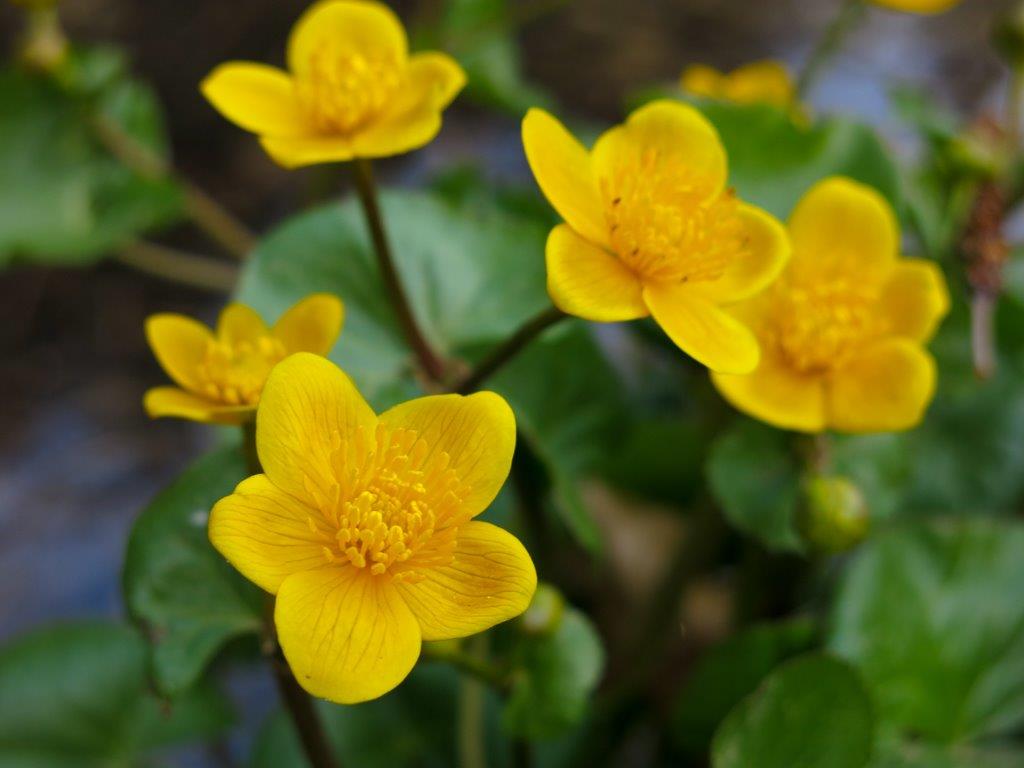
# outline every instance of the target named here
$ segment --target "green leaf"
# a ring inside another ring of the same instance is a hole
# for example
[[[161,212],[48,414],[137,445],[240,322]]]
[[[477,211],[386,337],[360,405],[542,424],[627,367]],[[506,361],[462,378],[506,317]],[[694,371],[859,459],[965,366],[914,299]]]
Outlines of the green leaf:
[[[232,445],[212,452],[195,463],[145,509],[133,527],[128,544],[123,578],[126,602],[133,617],[143,625],[152,642],[152,671],[158,689],[170,695],[192,686],[217,652],[232,638],[260,631],[264,594],[238,574],[210,544],[207,534],[208,514],[214,503],[231,492],[248,473],[239,447]]]
[[[182,201],[179,189],[168,180],[143,178],[124,168],[99,144],[89,125],[87,111],[91,108],[117,124],[138,143],[162,156],[167,150],[158,103],[150,89],[126,75],[123,63],[107,51],[84,51],[73,55],[66,76],[71,83],[63,89],[50,79],[12,69],[0,70],[0,103],[4,103],[4,119],[0,123],[0,265],[16,260],[79,264],[95,260],[134,235],[169,224],[182,216]]]
[[[590,697],[600,678],[604,664],[604,652],[598,633],[583,613],[568,607],[558,628],[550,635],[523,638],[519,649],[514,680],[502,717],[503,724],[508,731],[523,738],[534,740],[554,738],[579,724],[585,715]]]
[[[772,673],[755,692],[732,711],[716,733],[713,746],[712,768],[862,768],[868,764],[873,743],[873,725],[870,701],[856,672],[844,663],[824,655],[809,655],[789,662]]]
[[[702,655],[689,675],[676,704],[673,717],[673,739],[683,750],[692,755],[701,755],[707,751],[716,728],[736,705],[755,690],[769,673],[786,659],[811,649],[817,634],[817,627],[811,619],[800,618],[784,622],[755,626],[727,639]]]
[[[845,574],[835,604],[829,647],[859,668],[876,701],[880,723],[909,736],[920,736],[938,743],[960,743],[1010,733],[1024,724],[1024,604],[1019,598],[1019,587],[1024,581],[1024,526],[1010,521],[977,519],[940,521],[903,527],[885,533],[868,544]]]
[[[172,701],[160,701],[147,691],[145,642],[127,626],[95,622],[83,622],[32,632],[0,650],[0,763],[7,768],[100,768],[138,764],[138,759],[153,750],[175,744],[198,742],[224,731],[232,717],[226,700],[209,688],[198,688]]]
[[[382,195],[382,207],[395,258],[415,313],[427,338],[443,355],[475,361],[551,303],[546,294],[543,256],[548,226],[489,204],[451,203],[433,194],[393,192]],[[321,208],[289,221],[264,240],[245,265],[238,298],[271,320],[300,298],[314,291],[331,291],[342,298],[346,307],[346,325],[331,355],[378,411],[421,393],[412,374],[414,360],[397,325],[368,242],[362,214],[355,201]],[[507,397],[515,408],[519,425],[551,475],[558,505],[572,528],[585,542],[593,544],[594,532],[574,489],[578,476],[592,469],[606,446],[619,408],[618,389],[611,371],[585,329],[568,324],[553,330],[526,350],[489,384]]]

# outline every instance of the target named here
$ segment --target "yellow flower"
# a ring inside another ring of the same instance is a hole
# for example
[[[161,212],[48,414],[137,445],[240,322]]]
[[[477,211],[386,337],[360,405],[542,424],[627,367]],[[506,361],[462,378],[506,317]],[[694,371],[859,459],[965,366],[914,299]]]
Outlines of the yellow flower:
[[[287,55],[289,72],[257,63],[231,62],[218,66],[200,85],[204,96],[229,120],[261,137],[262,146],[277,163],[288,168],[327,162],[395,155],[421,147],[433,139],[441,128],[441,113],[467,82],[459,65],[445,53],[429,52],[410,55],[405,31],[396,15],[381,3],[364,0],[322,0],[304,13],[291,32]]]
[[[443,640],[475,634],[525,611],[536,588],[536,574],[530,557],[518,540],[497,526],[472,520],[492,503],[509,473],[515,442],[515,420],[507,403],[495,393],[429,396],[404,403],[376,416],[344,373],[324,358],[298,353],[276,367],[269,378],[257,414],[256,448],[265,473],[247,479],[212,509],[208,530],[213,545],[246,577],[276,597],[275,622],[281,647],[299,683],[311,694],[343,704],[377,698],[399,684],[415,665],[423,640]]]
[[[326,294],[312,294],[294,305],[269,329],[252,309],[242,304],[232,303],[221,312],[215,334],[197,320],[177,314],[152,315],[146,322],[146,337],[159,363],[178,386],[153,388],[146,393],[143,406],[151,417],[174,416],[196,421],[226,424],[240,424],[252,419],[265,382],[272,368],[287,356],[297,352],[310,352],[325,356],[333,346],[340,332],[343,320],[343,306],[339,298]]]
[[[759,61],[738,68],[729,73],[723,73],[709,66],[695,65],[687,67],[680,79],[680,87],[691,95],[742,104],[769,104],[785,109],[794,108],[796,101],[796,90],[795,83],[784,65],[775,61]]]
[[[544,194],[565,221],[551,232],[546,247],[548,289],[554,304],[567,313],[598,322],[631,320],[651,315],[679,347],[712,370],[745,373],[756,368],[759,354],[755,336],[721,306],[752,296],[774,281],[788,259],[789,247],[783,226],[764,211],[740,201],[727,185],[727,157],[716,130],[697,110],[682,104],[662,99],[639,109],[623,124],[604,133],[589,153],[554,117],[539,109],[530,110],[523,122],[523,140],[528,161]]]
[[[959,4],[962,0],[869,0],[876,5],[894,10],[922,14],[934,14],[946,11]]]
[[[871,432],[909,429],[920,421],[937,384],[935,362],[924,348],[950,305],[942,271],[931,261],[899,258],[900,231],[892,208],[875,190],[838,176],[818,183],[798,204],[788,225],[795,252],[788,268],[771,289],[735,308],[737,316],[755,330],[761,342],[762,360],[756,372],[743,376],[713,374],[718,390],[738,408],[770,424],[799,431],[818,432],[830,428],[847,432]]]

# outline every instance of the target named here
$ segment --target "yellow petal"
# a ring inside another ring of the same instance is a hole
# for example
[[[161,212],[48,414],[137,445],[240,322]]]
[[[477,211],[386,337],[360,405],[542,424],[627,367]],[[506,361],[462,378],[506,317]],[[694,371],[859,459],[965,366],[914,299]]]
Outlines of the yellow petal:
[[[824,385],[819,377],[802,375],[787,366],[784,361],[765,352],[757,369],[748,375],[711,374],[712,381],[723,397],[735,407],[753,417],[778,428],[809,432],[820,432],[826,428],[825,394]]]
[[[856,275],[861,281],[878,281],[883,279],[893,265],[898,254],[900,235],[898,223],[890,205],[877,191],[867,186],[843,177],[832,177],[816,184],[798,203],[790,220],[789,229],[793,247],[793,269],[798,271],[833,272],[843,275]]]
[[[787,68],[778,61],[766,60],[751,63],[738,68],[729,74],[725,88],[725,95],[729,100],[739,103],[762,103],[785,107],[793,101],[795,93],[795,85]]]
[[[939,323],[949,310],[950,301],[945,279],[940,267],[934,262],[908,259],[900,261],[892,271],[884,288],[880,301],[882,313],[887,320],[889,330],[894,334],[923,342],[929,340],[937,329]]]
[[[389,579],[370,576],[364,570],[345,565],[291,575],[281,585],[276,598],[275,623],[281,648],[299,684],[312,695],[342,704],[352,704],[376,698],[396,687],[410,672],[419,656],[421,641],[419,624]]]
[[[212,333],[206,326],[191,318],[175,314],[159,314],[148,317],[145,326],[145,331],[148,342],[155,356],[163,369],[176,383],[186,389],[195,391],[201,389],[203,383],[199,376],[199,367],[204,362],[209,347],[214,341]]]
[[[407,70],[408,88],[418,94],[427,94],[432,105],[439,110],[448,106],[466,85],[467,77],[463,69],[452,57],[440,52],[425,52],[412,55],[409,60]]]
[[[205,423],[212,423],[226,425],[240,425],[250,420],[255,412],[255,406],[248,405],[234,406],[217,403],[187,391],[173,387],[157,387],[147,391],[144,400],[144,407],[150,418],[175,417]]]
[[[944,12],[959,4],[962,0],[870,0],[876,5],[898,11],[923,14],[932,14]]]
[[[716,281],[696,283],[692,287],[716,303],[742,300],[760,292],[775,280],[784,269],[790,257],[791,251],[788,234],[780,222],[763,210],[747,204],[740,204],[739,214],[745,230],[745,248],[728,266],[724,275]]]
[[[384,4],[367,0],[322,0],[312,6],[302,15],[293,28],[288,41],[288,65],[293,74],[302,75],[308,72],[315,53],[325,48],[332,51],[363,54],[375,60],[392,59],[400,65],[406,61],[408,45],[405,31],[397,16]]]
[[[233,493],[217,502],[210,514],[208,529],[211,544],[245,577],[270,593],[276,593],[284,579],[292,574],[320,568],[325,565],[324,542],[310,527],[310,519],[321,514],[275,486],[262,474],[248,478],[238,485]]]
[[[661,283],[652,283],[644,286],[643,297],[655,319],[676,345],[692,357],[712,370],[724,373],[749,373],[757,367],[759,359],[759,345],[751,331],[739,321],[701,295],[684,286]]]
[[[396,581],[396,587],[420,624],[423,640],[438,640],[465,637],[482,631],[523,613],[529,604],[536,589],[537,577],[531,558],[521,543],[512,535],[500,528],[484,522],[473,521],[459,527],[453,563],[442,567],[434,566],[417,571],[425,578],[416,582]]]
[[[200,89],[209,102],[226,118],[244,129],[257,134],[280,136],[303,136],[311,132],[298,100],[292,78],[286,73],[273,67],[255,63],[232,62],[218,66],[201,83]]]
[[[485,510],[496,497],[509,473],[516,440],[515,416],[503,397],[491,392],[479,392],[469,396],[441,395],[419,398],[398,405],[381,414],[380,422],[391,427],[403,427],[416,431],[429,447],[430,455],[443,451],[450,456],[450,466],[462,482],[471,486],[463,510],[467,516],[474,516]]]
[[[428,92],[421,95],[421,101],[398,113],[389,113],[352,136],[351,140],[353,156],[368,159],[393,156],[420,148],[434,139],[440,130],[442,123],[441,113]]]
[[[593,321],[606,322],[629,320],[647,316],[649,312],[643,301],[641,285],[635,274],[626,267],[617,257],[580,236],[569,225],[559,225],[550,232],[546,247],[547,281],[548,292],[556,306],[564,312]]]
[[[712,67],[698,64],[689,66],[683,72],[680,79],[680,87],[685,91],[695,96],[706,98],[720,98],[723,85],[723,74]]]
[[[838,430],[849,432],[873,432],[907,430],[918,424],[934,394],[936,382],[936,367],[933,358],[919,346],[905,339],[890,339],[873,346],[831,375],[827,392],[828,425]]]
[[[310,165],[351,160],[355,155],[351,138],[343,136],[316,136],[312,137],[278,138],[262,137],[260,141],[263,148],[277,164],[287,169],[291,169]]]
[[[217,339],[232,345],[247,342],[252,342],[267,334],[267,328],[261,317],[251,307],[238,303],[231,303],[224,308],[219,317],[217,327]]]
[[[302,351],[285,359],[273,369],[263,390],[257,415],[257,450],[264,471],[274,485],[311,506],[317,507],[315,491],[326,497],[334,480],[331,456],[337,441],[351,440],[360,429],[372,440],[376,426],[376,417],[345,373],[325,358]]]
[[[603,183],[613,191],[616,187],[616,179],[625,174],[642,172],[642,162],[653,155],[661,163],[666,158],[686,169],[692,176],[691,183],[709,197],[720,193],[727,180],[727,157],[717,131],[701,113],[692,107],[672,100],[657,100],[642,107],[632,113],[625,124],[611,129],[601,136],[592,152],[593,171],[599,185]]]
[[[281,341],[288,353],[305,352],[326,356],[332,348],[342,328],[344,316],[344,308],[342,302],[334,295],[323,293],[309,295],[290,308],[276,321],[271,333]]]
[[[604,216],[604,206],[591,169],[591,160],[587,151],[556,118],[543,110],[536,108],[529,110],[522,123],[522,137],[525,153],[532,171],[544,195],[562,218],[583,237],[598,245],[608,246],[608,226]]]

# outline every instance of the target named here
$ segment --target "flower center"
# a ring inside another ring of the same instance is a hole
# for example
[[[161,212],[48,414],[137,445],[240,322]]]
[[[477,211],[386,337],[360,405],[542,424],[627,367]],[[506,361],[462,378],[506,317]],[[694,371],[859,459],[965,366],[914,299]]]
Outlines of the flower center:
[[[323,542],[323,553],[328,562],[349,564],[377,576],[387,573],[393,577],[415,582],[423,577],[414,570],[426,566],[449,564],[453,560],[458,525],[464,522],[463,502],[469,490],[450,466],[450,456],[442,451],[435,451],[414,431],[406,429],[389,429],[379,424],[373,440],[361,428],[353,440],[343,443],[337,435],[332,457],[335,479],[325,494],[306,483],[322,514],[309,519],[310,528]]]
[[[729,189],[719,194],[708,195],[708,181],[695,175],[682,157],[665,156],[654,148],[642,151],[639,164],[622,169],[610,179],[601,179],[600,184],[612,247],[623,262],[638,274],[648,279],[676,282],[714,281],[722,276],[730,264],[747,246],[746,235],[738,215],[738,203],[734,191]]]
[[[395,56],[373,57],[358,51],[341,50],[329,40],[321,43],[311,54],[307,71],[297,82],[298,97],[307,114],[317,128],[327,134],[350,133],[381,113],[401,87],[404,77],[400,63]]]
[[[791,366],[801,373],[821,373],[841,365],[853,351],[880,331],[874,311],[877,298],[876,291],[869,286],[855,283],[844,277],[804,284],[792,283],[780,287],[780,298],[775,309],[773,335],[774,343]]]
[[[271,336],[264,335],[253,340],[230,344],[220,340],[209,342],[204,359],[199,367],[199,375],[202,380],[202,394],[215,401],[232,405],[255,405],[258,401],[265,382],[272,368],[286,356],[286,350],[281,341]]]

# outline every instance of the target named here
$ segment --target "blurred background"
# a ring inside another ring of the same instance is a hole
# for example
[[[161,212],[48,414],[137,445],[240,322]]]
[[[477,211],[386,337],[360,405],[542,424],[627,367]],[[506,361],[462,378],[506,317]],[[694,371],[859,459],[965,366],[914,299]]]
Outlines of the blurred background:
[[[182,312],[212,322],[224,298],[215,294],[177,287],[109,263],[87,269],[15,266],[0,272],[0,604],[0,642],[37,624],[72,617],[123,614],[119,580],[125,538],[138,511],[213,439],[204,427],[171,420],[149,423],[140,405],[145,389],[164,380],[141,333],[145,316],[158,311]],[[201,97],[196,84],[217,64],[230,58],[282,63],[287,30],[308,3],[301,0],[65,0],[60,11],[70,38],[81,43],[114,43],[128,52],[134,70],[154,87],[164,106],[175,164],[258,233],[312,202],[343,193],[344,174],[332,168],[287,172],[270,163],[254,140],[218,116]],[[653,84],[674,82],[685,65],[700,62],[727,69],[759,58],[778,58],[797,68],[823,26],[833,17],[840,0],[579,0],[547,3],[519,0],[523,15],[519,36],[525,80],[551,94],[561,111],[599,125],[621,119],[629,95]],[[885,84],[895,79],[934,91],[955,112],[971,117],[993,107],[1005,71],[987,44],[992,18],[1010,4],[1002,0],[968,0],[949,13],[930,18],[873,11],[809,96],[815,112],[854,112],[879,128],[899,153],[915,152],[913,142],[891,113]],[[483,166],[489,177],[530,184],[515,117],[478,109],[463,99],[447,112],[441,138],[424,149],[380,167],[387,184],[421,182],[443,168],[471,160]],[[21,30],[17,9],[0,5],[0,43],[10,52]],[[204,241],[185,232],[170,231],[159,241],[196,252],[208,249]],[[411,24],[432,3],[392,3]]]

